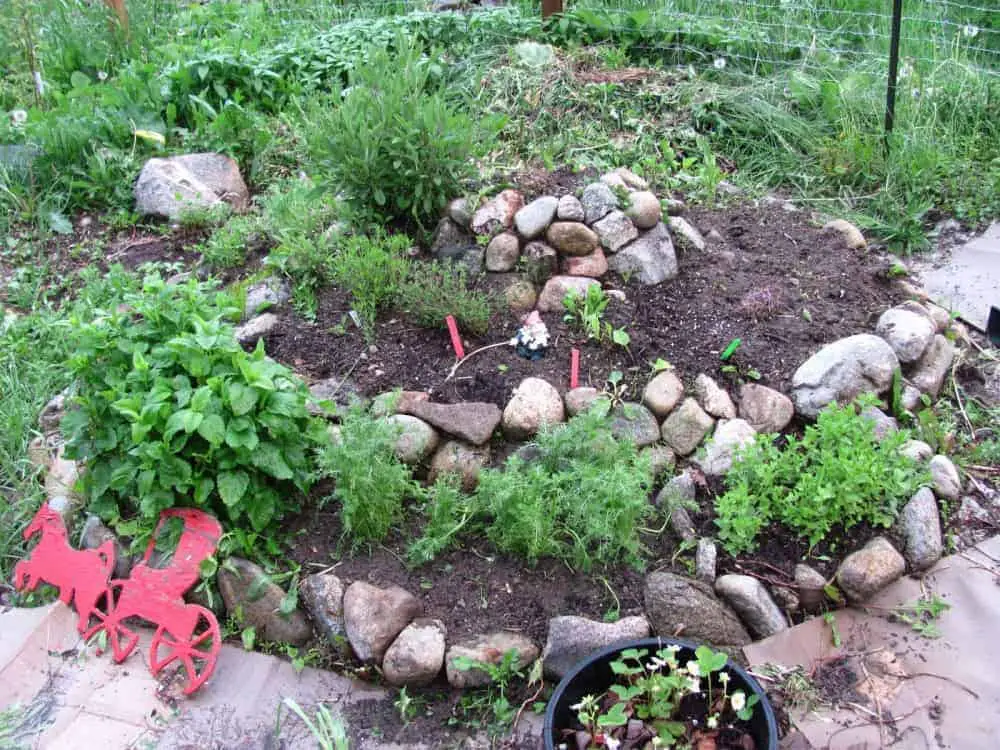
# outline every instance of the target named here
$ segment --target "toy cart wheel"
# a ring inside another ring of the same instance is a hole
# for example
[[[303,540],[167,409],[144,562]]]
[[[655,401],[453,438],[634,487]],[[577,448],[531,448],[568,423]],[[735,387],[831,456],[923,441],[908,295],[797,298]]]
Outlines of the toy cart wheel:
[[[122,597],[125,581],[112,581],[90,612],[90,627],[83,633],[83,638],[88,641],[101,632],[105,633],[106,643],[99,644],[97,650],[99,654],[110,647],[114,660],[119,663],[125,660],[135,648],[139,639],[138,633],[124,625],[124,618],[119,605]]]
[[[187,683],[183,691],[185,695],[191,694],[208,680],[215,667],[222,640],[217,621],[210,611],[198,605],[186,605],[195,610],[197,618],[192,633],[177,638],[166,626],[159,626],[153,638],[150,650],[150,668],[155,677],[164,667],[179,660],[187,674]]]

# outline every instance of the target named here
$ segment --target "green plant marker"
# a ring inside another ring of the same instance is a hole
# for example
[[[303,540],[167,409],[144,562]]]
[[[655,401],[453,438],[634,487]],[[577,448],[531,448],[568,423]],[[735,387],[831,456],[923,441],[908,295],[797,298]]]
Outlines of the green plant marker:
[[[742,341],[740,338],[734,338],[720,355],[720,360],[725,361],[729,360],[741,345]]]

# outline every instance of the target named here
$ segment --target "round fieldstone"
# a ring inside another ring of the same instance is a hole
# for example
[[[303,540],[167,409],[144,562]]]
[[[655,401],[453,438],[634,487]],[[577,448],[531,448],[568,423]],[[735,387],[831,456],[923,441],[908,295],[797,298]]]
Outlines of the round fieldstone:
[[[584,256],[591,254],[599,246],[598,235],[584,224],[579,222],[571,222],[557,221],[550,225],[546,231],[546,241],[559,252],[567,255]]]
[[[438,446],[439,438],[435,430],[428,424],[419,418],[405,414],[398,414],[388,417],[387,421],[400,431],[394,445],[395,456],[402,462],[409,465],[416,465],[424,462],[431,456]]]
[[[899,365],[898,359],[891,347],[883,338],[870,334],[858,334],[841,339],[820,349],[797,369],[792,378],[792,397],[796,410],[805,417],[815,418],[823,408],[834,402],[845,403],[864,393],[882,394],[891,386],[894,372]]]
[[[752,640],[738,617],[732,609],[716,597],[711,587],[700,581],[662,571],[647,575],[644,588],[645,613],[655,634],[673,636],[679,632],[687,639],[707,641],[717,647],[739,647],[749,644]]]
[[[943,335],[937,334],[923,356],[915,363],[907,374],[907,378],[917,389],[933,398],[937,397],[950,370],[957,350],[953,344]]]
[[[388,683],[395,686],[423,686],[431,683],[441,670],[444,663],[446,644],[446,628],[439,619],[418,618],[404,628],[389,647],[385,654],[382,664],[382,671]]]
[[[703,252],[706,248],[707,244],[705,239],[699,230],[684,218],[677,216],[670,216],[668,222],[671,232],[678,247],[682,250],[690,252]]]
[[[584,299],[590,286],[599,285],[598,281],[589,277],[561,275],[550,278],[545,284],[537,302],[537,309],[541,312],[560,312],[564,311],[563,300],[569,292],[574,292]]]
[[[459,478],[462,489],[467,492],[471,492],[477,487],[480,472],[489,461],[491,453],[489,445],[473,446],[457,441],[447,441],[440,446],[431,461],[428,476],[428,482],[433,483],[443,475],[455,475]]]
[[[665,418],[675,407],[684,395],[684,387],[683,383],[674,370],[666,370],[654,376],[644,388],[642,403],[660,419]]]
[[[936,333],[936,326],[926,313],[921,314],[902,307],[896,307],[885,311],[880,317],[876,326],[876,333],[886,339],[902,363],[914,362],[920,359],[932,342]]]
[[[559,199],[557,209],[557,219],[564,221],[585,221],[585,213],[584,208],[579,199],[572,195],[564,195]]]
[[[515,214],[522,208],[524,199],[522,194],[516,190],[508,189],[503,191],[474,212],[471,222],[471,230],[477,235],[492,236],[500,232],[512,228]]]
[[[962,482],[957,469],[952,461],[943,455],[936,455],[930,460],[929,467],[933,484],[934,493],[939,497],[950,500],[957,500],[961,494]]]
[[[217,575],[217,584],[227,612],[232,616],[240,616],[242,624],[254,627],[259,637],[267,641],[282,642],[297,646],[304,645],[313,635],[311,626],[303,613],[297,608],[286,614],[281,613],[281,604],[287,593],[279,586],[270,580],[262,568],[251,562],[241,558],[229,557],[224,565],[220,566]]]
[[[558,270],[558,254],[555,249],[544,243],[535,241],[527,244],[524,249],[522,255],[526,275],[531,282],[538,285],[544,285]]]
[[[448,682],[452,687],[462,689],[487,685],[491,682],[491,678],[486,670],[476,668],[468,669],[461,668],[459,657],[484,664],[498,665],[511,650],[517,654],[514,663],[517,670],[524,669],[539,657],[538,647],[527,637],[518,633],[503,631],[494,633],[472,636],[450,646],[446,651],[445,665]]]
[[[631,441],[638,447],[642,447],[656,443],[660,439],[659,425],[653,414],[642,404],[627,402],[615,408],[612,414],[610,427],[613,435],[618,439]]]
[[[616,252],[639,236],[639,231],[634,223],[622,211],[614,210],[603,218],[595,222],[592,227],[597,236],[602,247],[610,253]]]
[[[835,232],[841,236],[846,246],[850,249],[864,249],[867,245],[865,238],[859,229],[853,224],[843,219],[837,219],[826,223],[823,227],[823,231],[831,231]]]
[[[343,601],[343,610],[346,635],[355,654],[360,661],[369,663],[380,662],[391,644],[405,627],[415,618],[422,614],[422,606],[419,600],[405,589],[395,585],[385,588],[380,588],[362,581],[355,581],[346,590]]]
[[[344,626],[343,603],[345,588],[340,578],[331,573],[317,573],[304,578],[299,587],[299,595],[304,607],[309,614],[318,631],[330,643],[334,645],[341,644],[346,635]]]
[[[564,401],[566,412],[569,417],[574,417],[589,410],[599,400],[603,400],[608,403],[610,403],[609,397],[604,392],[592,387],[580,387],[567,391],[564,397]]]
[[[562,398],[557,389],[545,380],[538,378],[527,378],[518,385],[504,410],[501,423],[505,436],[514,440],[524,440],[534,435],[544,426],[549,426],[563,422],[565,418],[565,411]]]
[[[709,585],[714,585],[716,579],[717,563],[717,545],[709,538],[703,537],[698,540],[695,561],[695,577],[700,581]]]
[[[676,254],[670,234],[665,225],[661,223],[641,234],[639,238],[630,243],[609,259],[609,269],[626,278],[635,278],[643,285],[655,285],[676,277],[678,273],[678,267]]]
[[[625,212],[628,217],[638,229],[650,229],[660,222],[662,217],[662,209],[659,199],[651,192],[645,190],[632,192],[629,196],[629,205]]]
[[[852,602],[863,602],[883,588],[901,577],[905,571],[906,561],[885,537],[876,537],[860,550],[853,553],[843,560],[837,571],[836,576],[839,587]]]
[[[503,232],[492,238],[486,248],[485,259],[486,270],[492,272],[504,272],[512,270],[517,264],[520,254],[520,244],[517,236],[510,232]]]
[[[903,554],[912,572],[920,572],[929,568],[941,558],[943,551],[943,545],[939,512],[934,493],[928,488],[924,487],[914,494],[904,507],[897,522],[900,533],[904,541]]]
[[[524,313],[528,312],[534,308],[537,301],[537,293],[533,284],[529,281],[523,279],[514,282],[507,286],[504,291],[504,297],[508,307],[513,313]]]
[[[814,611],[820,609],[827,599],[825,588],[828,580],[820,573],[808,565],[800,563],[795,566],[794,573],[794,580],[799,601],[801,607],[807,611]]]
[[[792,400],[776,390],[757,384],[748,383],[741,386],[738,394],[739,414],[741,418],[746,420],[756,431],[765,434],[778,433],[785,429],[795,414]]]
[[[543,196],[526,205],[515,214],[514,220],[517,231],[526,239],[532,239],[542,234],[555,218],[559,200],[552,196]]]
[[[918,463],[930,460],[934,454],[933,448],[925,442],[911,439],[903,443],[899,449],[900,454],[905,456]]]
[[[584,256],[567,256],[562,259],[562,273],[566,275],[600,278],[608,272],[608,263],[605,255],[601,248],[597,247],[591,254]]]
[[[698,457],[695,462],[707,476],[722,476],[729,472],[739,451],[743,448],[754,443],[757,433],[749,423],[742,419],[721,420],[717,426],[714,433],[705,446],[704,455]]]
[[[737,415],[736,408],[728,392],[721,387],[710,376],[703,374],[698,374],[694,384],[694,391],[697,401],[708,414],[719,419],[734,419]]]
[[[457,198],[448,203],[446,213],[448,218],[461,228],[465,230],[469,229],[472,218],[472,212],[469,200],[465,198]]]
[[[687,456],[695,450],[712,428],[714,421],[708,414],[704,412],[694,399],[689,397],[667,417],[661,428],[661,434],[664,442],[674,450],[678,455]]]
[[[720,577],[715,581],[714,587],[716,594],[723,598],[737,613],[754,636],[763,639],[789,628],[787,620],[763,583],[756,578],[744,575],[728,574]]]

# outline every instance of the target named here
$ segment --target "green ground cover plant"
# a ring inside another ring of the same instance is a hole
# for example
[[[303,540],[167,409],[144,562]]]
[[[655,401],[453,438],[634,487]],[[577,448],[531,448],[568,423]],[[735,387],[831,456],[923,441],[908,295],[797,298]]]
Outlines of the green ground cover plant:
[[[858,415],[854,403],[845,406],[831,405],[821,412],[815,424],[807,426],[802,437],[787,436],[784,447],[777,446],[774,435],[761,435],[740,454],[725,479],[726,492],[715,501],[720,542],[732,555],[756,549],[758,534],[771,523],[778,522],[814,546],[829,537],[836,527],[845,531],[862,522],[881,527],[890,527],[905,502],[930,478],[928,472],[911,459],[899,453],[899,446],[911,436],[906,429],[877,440],[871,422]],[[857,401],[857,408],[876,405],[874,397],[863,397]]]
[[[340,238],[330,263],[332,279],[342,288],[351,292],[353,306],[364,321],[368,335],[372,336],[376,315],[396,302],[400,286],[410,272],[411,263],[408,253],[413,243],[405,234],[387,235],[384,231],[377,230],[371,235],[353,235]]]
[[[458,263],[435,261],[412,264],[398,291],[398,307],[406,311],[416,324],[428,328],[444,328],[446,315],[453,315],[461,329],[476,335],[482,335],[487,330],[490,318],[499,303],[488,293],[471,287],[466,268]]]
[[[66,456],[86,462],[83,486],[91,511],[112,522],[137,518],[140,531],[152,528],[161,510],[180,505],[205,508],[234,525],[260,532],[298,505],[296,497],[311,487],[310,453],[327,438],[323,425],[306,414],[306,388],[287,368],[265,358],[262,346],[250,355],[238,346],[228,323],[234,311],[225,295],[214,296],[209,286],[194,281],[170,286],[154,274],[145,279],[140,293],[126,293],[121,306],[106,310],[90,321],[70,320],[76,345],[67,362],[77,390],[62,426],[67,439]]]

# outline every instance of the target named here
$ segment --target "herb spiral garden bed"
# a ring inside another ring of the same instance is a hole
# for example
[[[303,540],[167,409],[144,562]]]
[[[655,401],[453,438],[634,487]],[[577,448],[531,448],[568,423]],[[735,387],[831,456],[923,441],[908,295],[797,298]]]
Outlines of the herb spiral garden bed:
[[[549,333],[543,358],[526,358],[508,345],[533,303],[515,310],[498,303],[484,331],[464,337],[464,352],[477,352],[459,366],[448,331],[417,327],[403,309],[381,312],[367,333],[353,323],[351,296],[337,288],[319,289],[314,320],[295,312],[276,278],[247,290],[248,318],[264,303],[269,309],[236,332],[248,350],[261,338],[267,353],[311,383],[316,398],[333,402],[375,404],[399,424],[420,423],[434,444],[410,462],[419,479],[447,473],[437,458],[448,450],[475,454],[464,489],[472,490],[481,469],[503,466],[514,453],[530,466],[536,430],[604,398],[620,426],[658,465],[641,501],[659,505],[663,528],[638,528],[641,548],[630,565],[583,567],[544,557],[531,566],[524,559],[499,552],[483,533],[459,534],[451,547],[414,567],[405,558],[426,521],[408,512],[381,543],[353,547],[336,504],[322,504],[333,488],[328,480],[315,485],[301,513],[282,522],[290,537],[289,559],[303,567],[299,597],[320,636],[340,643],[328,656],[360,674],[380,669],[393,684],[465,687],[483,683],[451,668],[453,649],[497,662],[510,647],[532,656],[546,643],[546,674],[559,677],[583,643],[601,647],[612,637],[662,635],[701,639],[732,650],[823,607],[824,588],[842,569],[844,556],[864,548],[856,568],[875,560],[884,584],[914,559],[904,530],[907,561],[881,537],[887,532],[864,522],[808,540],[776,523],[759,528],[753,552],[731,556],[709,541],[718,535],[716,504],[735,450],[763,432],[807,439],[820,404],[872,391],[886,399],[885,411],[918,408],[921,392],[936,398],[955,352],[943,334],[952,326],[946,312],[907,301],[898,266],[864,246],[852,226],[820,227],[807,212],[779,200],[751,202],[739,196],[725,207],[688,209],[672,198],[664,203],[676,216],[648,228],[676,251],[672,275],[659,283],[643,283],[644,268],[598,274],[606,303],[597,340],[564,314],[561,296],[540,313]],[[259,573],[250,566],[218,573],[226,607],[252,622],[254,607],[271,619],[283,592],[274,588],[259,607],[246,597]],[[530,237],[518,238],[512,229],[518,211],[538,204],[529,193],[514,200],[481,241],[463,244],[462,255],[490,254],[494,236],[505,231],[527,256]],[[473,274],[471,283],[507,301],[526,270],[515,262],[499,273]],[[258,625],[258,638],[310,644],[310,622],[299,613],[276,631]],[[610,200],[626,201],[612,175],[599,184],[550,183],[550,204],[600,185]],[[938,497],[957,502],[962,484],[949,463],[938,472],[930,465]],[[446,666],[409,663],[428,638],[448,654]],[[850,599],[864,599],[872,582],[841,575],[840,586]],[[844,369],[861,385],[840,393],[819,380]],[[398,623],[392,633],[358,633],[359,611],[370,624]],[[939,522],[933,493],[913,502]],[[570,389],[571,354],[579,352],[579,387]],[[537,409],[527,418],[511,416],[516,401]],[[335,440],[344,440],[341,413],[331,415]],[[872,430],[889,430],[886,414],[875,412]],[[684,611],[704,617],[701,631],[686,621]],[[437,239],[453,230],[454,218],[444,218]],[[837,360],[833,366],[814,364],[823,352]],[[824,371],[815,383],[806,372],[811,364]],[[387,408],[383,393],[404,390]],[[503,631],[515,634],[506,640],[480,638]],[[582,218],[572,230],[589,238]],[[438,258],[453,257],[436,241]],[[545,416],[554,398],[558,417]]]

